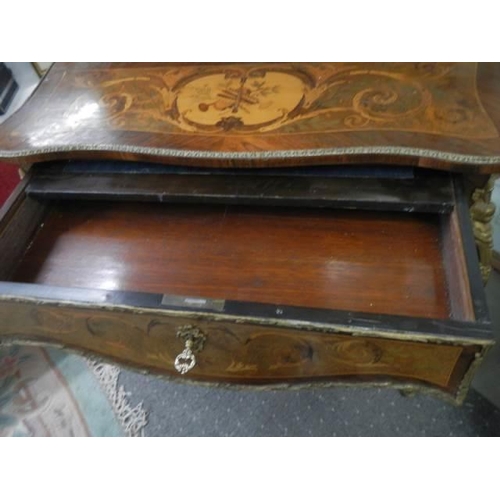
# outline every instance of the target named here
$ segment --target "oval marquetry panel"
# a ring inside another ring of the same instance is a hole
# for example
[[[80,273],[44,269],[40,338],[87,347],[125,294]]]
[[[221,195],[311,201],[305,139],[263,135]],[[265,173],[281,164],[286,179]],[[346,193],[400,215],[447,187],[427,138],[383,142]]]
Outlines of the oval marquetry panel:
[[[492,172],[500,169],[500,65],[491,63],[276,63],[181,64],[177,63],[59,64],[53,66],[34,95],[22,109],[0,127],[0,158],[39,160],[72,158],[144,160],[191,166],[232,167],[287,166],[341,163],[399,163],[428,167],[457,169],[469,172]]]

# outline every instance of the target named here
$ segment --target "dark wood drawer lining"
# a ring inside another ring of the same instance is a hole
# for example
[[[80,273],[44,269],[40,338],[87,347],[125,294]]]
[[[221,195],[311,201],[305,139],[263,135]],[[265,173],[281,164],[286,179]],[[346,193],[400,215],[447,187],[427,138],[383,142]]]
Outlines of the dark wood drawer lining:
[[[248,204],[252,205],[350,208],[379,211],[384,210],[443,213],[450,213],[454,204],[453,190],[448,173],[419,173],[414,177],[388,177],[395,167],[371,166],[356,176],[356,167],[340,168],[344,172],[328,175],[328,171],[335,167],[314,169],[276,169],[271,175],[265,170],[258,175],[251,169],[237,169],[231,174],[194,168],[194,173],[173,173],[174,167],[156,167],[149,165],[139,167],[133,162],[69,162],[60,164],[56,162],[52,165],[42,165],[35,169],[36,174],[27,189],[30,196],[42,199],[142,201],[165,203],[193,203]],[[160,174],[157,170],[167,170]],[[352,175],[346,178],[347,171]],[[312,171],[312,175],[304,174]],[[142,169],[144,173],[137,173]]]

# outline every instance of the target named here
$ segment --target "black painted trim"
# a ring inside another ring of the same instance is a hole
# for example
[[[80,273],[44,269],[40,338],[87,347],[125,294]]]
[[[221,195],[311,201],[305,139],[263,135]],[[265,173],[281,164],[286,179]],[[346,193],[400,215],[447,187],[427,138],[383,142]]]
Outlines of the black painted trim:
[[[455,175],[453,178],[454,188],[456,199],[456,212],[461,230],[464,253],[468,274],[470,290],[476,321],[482,323],[489,324],[490,320],[483,280],[480,271],[478,253],[473,232],[468,200],[465,195],[464,179],[462,175]]]
[[[39,167],[27,188],[29,196],[50,200],[94,200],[135,201],[169,203],[207,203],[251,205],[313,207],[422,212],[429,213],[450,213],[454,205],[453,192],[449,174],[421,175],[411,179],[385,178],[316,176],[293,175],[258,175],[248,173],[244,175],[220,174],[215,175],[174,173],[136,174],[112,173],[66,173],[64,167]]]
[[[140,292],[112,291],[78,288],[72,288],[8,282],[0,282],[0,301],[24,301],[28,300],[52,302],[56,304],[67,303],[94,307],[119,306],[165,311],[181,311],[202,316],[207,313],[231,316],[235,318],[258,318],[268,320],[278,320],[290,322],[289,328],[301,328],[296,322],[321,325],[344,326],[354,330],[360,330],[429,336],[433,336],[438,340],[449,340],[449,336],[482,341],[490,341],[492,337],[490,325],[484,321],[479,323],[432,319],[390,315],[364,313],[292,306],[276,304],[267,304],[226,300],[223,308],[191,307],[164,305],[165,296],[161,294]]]

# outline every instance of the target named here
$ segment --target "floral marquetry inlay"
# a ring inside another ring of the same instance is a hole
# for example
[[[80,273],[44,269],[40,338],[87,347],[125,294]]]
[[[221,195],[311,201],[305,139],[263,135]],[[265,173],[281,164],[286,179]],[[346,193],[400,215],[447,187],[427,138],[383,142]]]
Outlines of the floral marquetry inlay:
[[[261,129],[267,127],[275,128],[288,119],[291,112],[297,108],[307,90],[305,83],[298,77],[280,72],[251,71],[237,72],[233,74],[218,74],[202,77],[189,82],[179,90],[177,97],[177,106],[179,113],[179,126],[190,130],[207,129],[239,130],[253,128]]]
[[[393,130],[485,139],[497,137],[499,133],[481,105],[475,86],[476,64],[450,64],[442,63],[424,64],[404,65],[396,63],[350,64],[344,63],[298,64],[281,64],[172,65],[132,69],[119,68],[73,74],[75,88],[93,89],[101,94],[98,100],[99,113],[115,127],[132,130],[174,134],[190,133],[205,134],[263,134],[280,130],[280,134],[303,133],[325,133],[370,130]],[[90,104],[79,99],[68,110],[68,118]],[[85,93],[86,99],[97,94]]]
[[[99,159],[155,162],[193,167],[226,168],[256,168],[346,164],[409,164],[422,168],[438,168],[469,173],[497,173],[500,164],[500,63],[55,63],[22,108],[0,126],[0,160],[29,162],[75,159]]]

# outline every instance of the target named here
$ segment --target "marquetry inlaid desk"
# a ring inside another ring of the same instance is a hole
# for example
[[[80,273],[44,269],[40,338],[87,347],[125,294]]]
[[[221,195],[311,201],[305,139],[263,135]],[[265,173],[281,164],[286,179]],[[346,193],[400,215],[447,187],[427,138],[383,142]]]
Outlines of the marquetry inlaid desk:
[[[457,401],[463,400],[473,373],[492,341],[483,288],[491,260],[491,175],[500,171],[500,66],[495,64],[306,63],[254,64],[55,64],[30,100],[0,127],[0,159],[18,162],[27,175],[0,214],[0,342],[31,342],[54,345],[108,358],[141,370],[192,382],[259,387],[289,387],[313,384],[356,384],[389,385],[406,390],[425,389]]]

